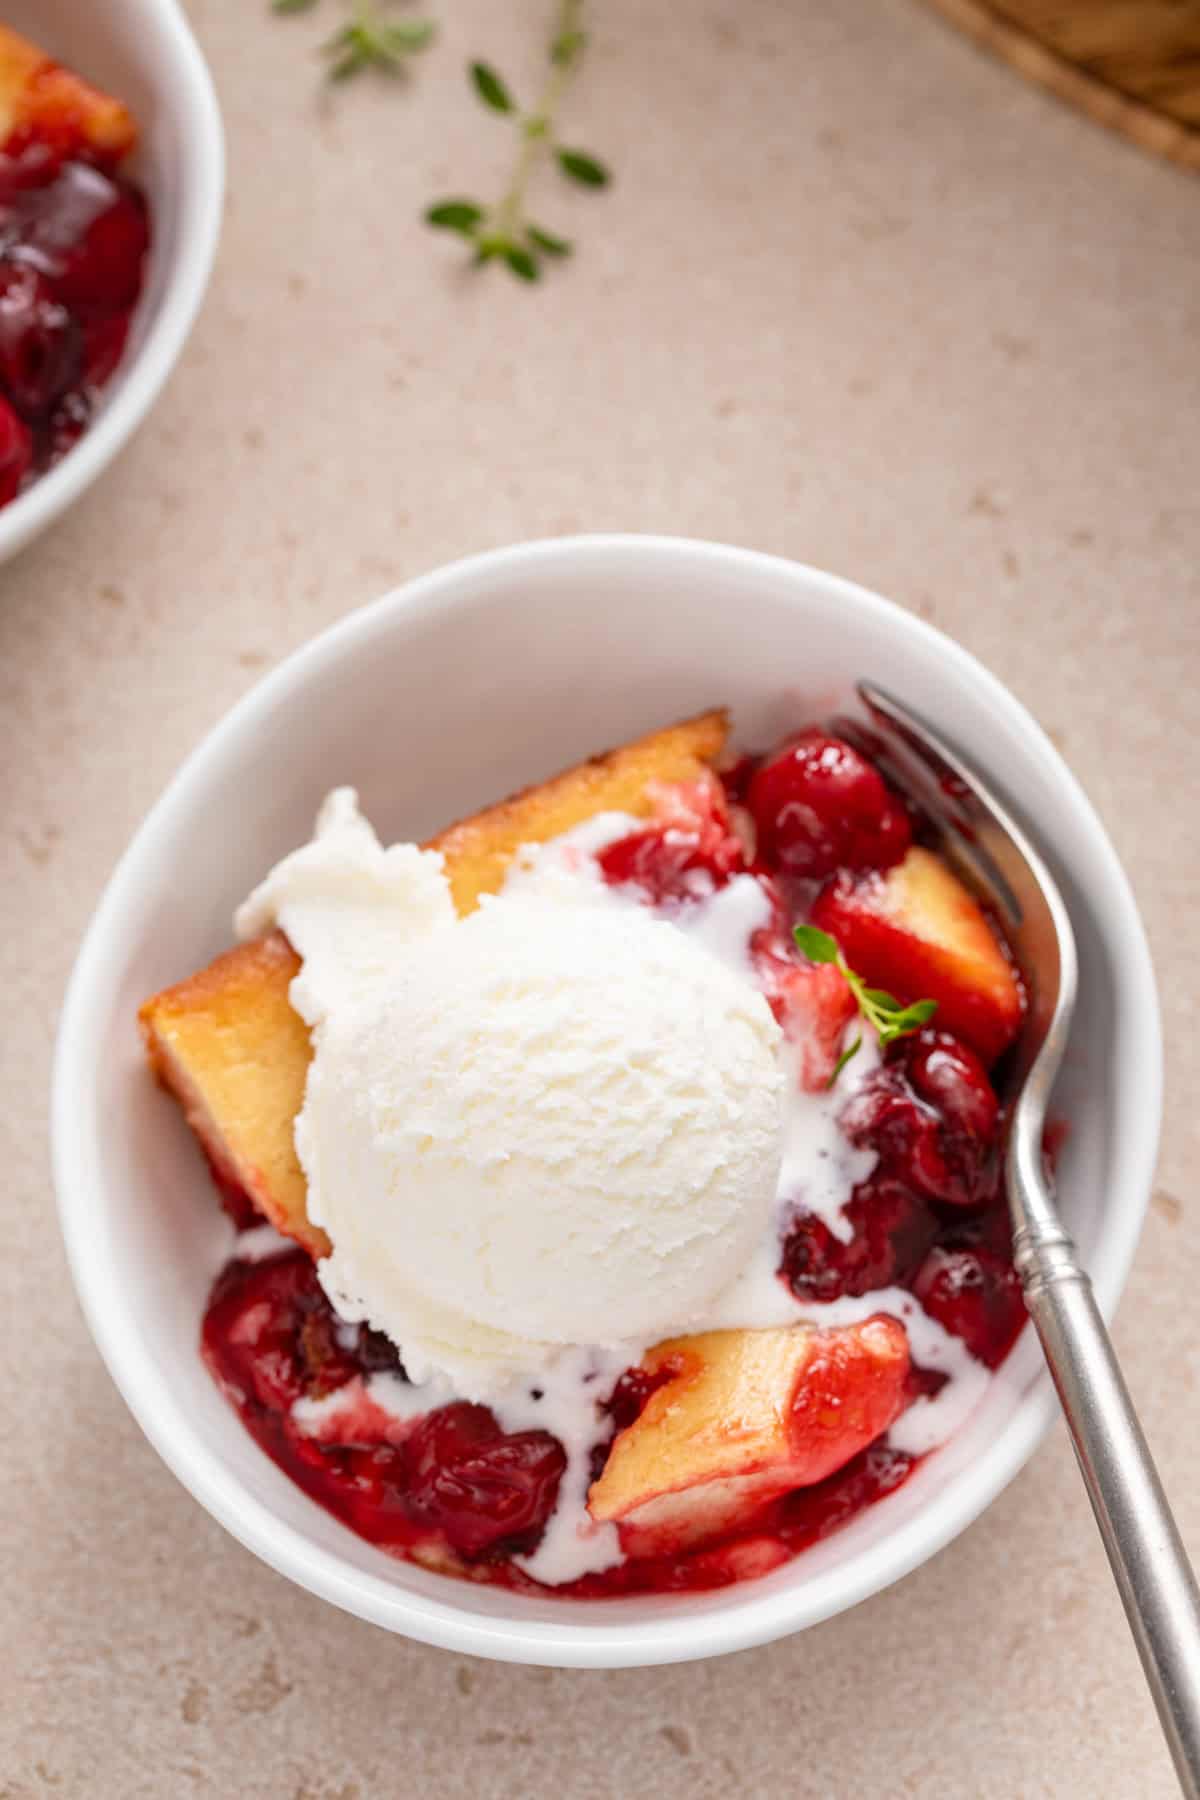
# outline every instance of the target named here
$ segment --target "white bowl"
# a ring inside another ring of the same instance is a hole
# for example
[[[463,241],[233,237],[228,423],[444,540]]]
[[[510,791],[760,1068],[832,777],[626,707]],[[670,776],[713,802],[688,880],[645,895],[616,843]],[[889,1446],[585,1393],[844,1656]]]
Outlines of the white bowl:
[[[68,454],[0,513],[0,561],[14,554],[70,505],[94,481],[129,438],[152,405],[183,347],[206,287],[219,234],[224,177],[224,148],[220,117],[209,73],[177,0],[5,0],[3,22],[27,36],[89,80],[113,92],[131,107],[141,126],[141,142],[129,169],[146,191],[150,205],[152,241],[145,282],[122,363],[104,390],[93,422]]]
[[[430,1643],[497,1658],[563,1665],[621,1666],[699,1657],[760,1643],[833,1615],[897,1579],[952,1539],[1005,1487],[1039,1441],[1055,1403],[1028,1330],[960,1435],[846,1529],[765,1578],[718,1592],[584,1603],[520,1596],[442,1578],[385,1557],[314,1504],[259,1451],[204,1370],[196,1346],[205,1290],[226,1237],[203,1162],[175,1106],[148,1078],[133,1021],[138,1002],[228,945],[231,909],[279,856],[307,837],[318,800],[332,783],[353,782],[384,837],[414,837],[599,748],[720,701],[733,705],[738,735],[752,745],[847,700],[855,677],[872,676],[931,717],[997,780],[1059,871],[1079,936],[1083,992],[1057,1108],[1071,1123],[1060,1167],[1063,1208],[1080,1239],[1105,1313],[1111,1313],[1129,1268],[1152,1180],[1160,1110],[1161,1055],[1155,983],[1138,913],[1111,846],[1075,779],[1026,710],[966,652],[928,626],[862,589],[802,565],[713,544],[648,537],[586,537],[525,545],[455,563],[348,617],[263,679],[193,754],[146,820],[113,877],[80,954],[61,1019],[52,1132],[62,1222],[76,1283],[97,1343],[136,1418],[181,1481],[233,1534],[279,1571],[357,1615]]]

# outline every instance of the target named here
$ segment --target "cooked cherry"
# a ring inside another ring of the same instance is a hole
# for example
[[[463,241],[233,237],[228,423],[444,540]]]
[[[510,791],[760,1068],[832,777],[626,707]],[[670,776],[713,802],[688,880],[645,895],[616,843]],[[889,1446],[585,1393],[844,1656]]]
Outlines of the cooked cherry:
[[[995,1137],[999,1121],[999,1104],[983,1064],[974,1051],[947,1032],[925,1029],[905,1042],[905,1061],[908,1078],[916,1092],[939,1112],[946,1131],[983,1143],[990,1143]]]
[[[395,1373],[407,1379],[398,1348],[387,1335],[363,1325],[358,1327],[357,1341],[354,1350],[355,1361],[364,1374],[383,1373]]]
[[[12,137],[0,159],[0,393],[32,428],[32,437],[5,422],[0,429],[0,506],[13,498],[31,471],[43,472],[68,451],[91,422],[97,390],[111,377],[124,350],[132,310],[141,288],[149,231],[146,203],[137,189],[94,163],[67,159],[64,146],[41,137],[18,146]]]
[[[927,1313],[964,1342],[973,1354],[990,1367],[996,1367],[1007,1353],[1025,1321],[1025,1308],[1018,1277],[1008,1259],[980,1244],[972,1248],[956,1248],[939,1245],[930,1250],[913,1283],[913,1291]]]
[[[888,1286],[908,1283],[936,1235],[936,1220],[921,1198],[901,1183],[877,1174],[858,1186],[844,1211],[854,1231],[849,1243],[841,1241],[815,1214],[800,1212],[784,1240],[780,1272],[798,1298],[826,1302]]]
[[[995,1196],[998,1171],[1000,1108],[982,1064],[972,1050],[949,1034],[928,1029],[897,1042],[880,1068],[858,1089],[841,1113],[841,1128],[856,1147],[877,1149],[883,1168],[931,1200],[956,1207],[987,1204]]]
[[[406,1506],[414,1518],[441,1531],[453,1548],[470,1557],[505,1547],[510,1553],[534,1548],[554,1507],[567,1458],[561,1444],[545,1430],[504,1434],[489,1408],[460,1401],[424,1417],[403,1444]]]
[[[49,278],[57,297],[81,317],[131,308],[141,287],[143,261],[150,241],[146,204],[136,189],[87,165],[69,162],[53,185],[28,198],[21,223],[21,256]]]
[[[742,754],[729,766],[721,771],[720,779],[728,801],[737,805],[745,805],[750,782],[761,762],[761,758],[747,754]]]
[[[655,825],[616,841],[602,851],[597,859],[605,879],[612,885],[632,884],[641,887],[654,905],[668,905],[707,895],[744,867],[744,856],[738,840],[731,835],[719,835],[711,842],[671,826]]]
[[[615,1435],[636,1421],[656,1390],[674,1377],[679,1367],[672,1358],[664,1358],[652,1373],[636,1366],[624,1372],[618,1380],[603,1410],[612,1423],[611,1433],[592,1447],[590,1481],[598,1480],[607,1462]]]
[[[848,743],[813,728],[790,739],[760,766],[749,782],[745,800],[757,828],[759,855],[795,877],[822,878],[839,869],[883,869],[900,860],[910,845],[911,831],[905,808],[889,791],[878,771]]]
[[[10,502],[19,491],[32,462],[33,448],[30,432],[11,406],[0,395],[0,505]]]
[[[906,1453],[890,1447],[884,1439],[877,1441],[820,1484],[796,1490],[783,1501],[779,1511],[779,1528],[793,1552],[827,1537],[870,1504],[899,1487],[911,1472],[915,1460]]]
[[[38,432],[38,468],[52,467],[78,440],[90,422],[93,410],[91,395],[87,388],[73,388],[63,396]]]
[[[240,1404],[250,1401],[268,1409],[287,1410],[300,1397],[320,1397],[350,1380],[360,1369],[354,1355],[338,1341],[338,1323],[309,1256],[296,1250],[251,1263],[236,1260],[228,1265],[215,1285],[203,1329],[203,1352],[225,1390]]]
[[[625,1429],[639,1417],[654,1392],[677,1375],[678,1362],[666,1356],[652,1372],[636,1366],[624,1372],[617,1382],[604,1409],[618,1431]]]
[[[0,386],[27,420],[47,413],[76,377],[81,361],[81,332],[66,308],[54,298],[48,282],[32,268],[6,259],[0,261]]]
[[[29,141],[21,147],[12,133],[6,151],[0,154],[0,231],[5,223],[1,210],[12,206],[22,195],[48,186],[60,174],[63,158],[57,148],[44,142]]]

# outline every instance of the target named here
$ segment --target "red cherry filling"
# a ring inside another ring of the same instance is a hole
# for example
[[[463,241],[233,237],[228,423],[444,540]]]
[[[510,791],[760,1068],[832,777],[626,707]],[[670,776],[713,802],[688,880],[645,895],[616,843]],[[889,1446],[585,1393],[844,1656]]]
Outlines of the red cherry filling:
[[[130,308],[138,296],[149,238],[148,216],[143,196],[129,184],[82,163],[67,163],[52,185],[23,196],[13,211],[21,246],[20,255],[48,277],[58,298],[81,317]]]
[[[910,1402],[925,1398],[935,1398],[947,1384],[949,1376],[944,1372],[913,1363],[910,1368],[906,1383],[906,1388]]]
[[[124,352],[132,319],[128,310],[88,320],[84,327],[83,340],[84,377],[89,386],[96,388],[107,382],[115,370]]]
[[[43,471],[69,450],[91,421],[96,391],[112,376],[125,346],[132,310],[140,291],[150,234],[145,198],[131,184],[89,163],[66,160],[54,146],[38,141],[0,158],[0,396],[31,430],[15,429],[10,418],[0,416],[0,505],[14,498],[32,470]]]
[[[612,885],[633,885],[641,888],[650,904],[667,908],[709,895],[746,867],[744,848],[731,827],[723,791],[715,780],[654,789],[651,796],[657,813],[654,822],[604,848],[597,859],[602,875]]]
[[[857,1187],[844,1212],[854,1231],[848,1243],[841,1240],[815,1215],[804,1211],[795,1219],[784,1241],[780,1273],[798,1298],[826,1302],[848,1295],[858,1296],[879,1288],[908,1283],[935,1237],[937,1225],[930,1208],[904,1184],[876,1174]]]
[[[737,805],[745,805],[750,782],[761,761],[759,757],[749,754],[742,754],[732,764],[721,770],[720,779],[728,801]]]
[[[58,148],[43,141],[28,141],[21,145],[15,132],[10,134],[5,151],[0,154],[0,210],[14,205],[21,195],[46,187],[56,179],[62,168],[63,158]]]
[[[878,771],[850,745],[813,728],[789,740],[757,769],[747,785],[746,802],[758,832],[758,855],[794,877],[822,878],[839,869],[887,868],[903,857],[911,840],[911,828],[903,805],[891,794]]]
[[[841,1115],[841,1127],[853,1146],[878,1150],[881,1166],[931,1201],[965,1208],[985,1204],[995,1197],[1001,1116],[999,1105],[983,1065],[973,1051],[948,1033],[926,1029],[895,1044],[886,1061],[851,1098]]]
[[[834,1075],[846,1028],[856,1012],[855,1001],[840,972],[831,965],[813,966],[801,962],[767,928],[752,940],[751,951],[762,989],[787,1039],[799,1049],[799,1079],[805,1092],[823,1092]]]
[[[442,1409],[423,1418],[402,1446],[406,1505],[413,1518],[440,1531],[455,1550],[472,1558],[504,1547],[508,1555],[534,1548],[553,1509],[567,1457],[560,1443],[545,1430],[505,1434],[488,1408],[463,1402]]]
[[[54,298],[48,281],[30,266],[5,259],[0,260],[0,385],[23,416],[33,419],[48,411],[77,377],[82,357],[82,341],[79,328],[65,307]]]
[[[832,1534],[867,1506],[902,1485],[914,1466],[914,1458],[879,1439],[836,1473],[814,1486],[797,1490],[780,1503],[780,1530],[793,1553]]]
[[[678,1359],[666,1357],[652,1372],[636,1366],[624,1372],[617,1382],[604,1410],[612,1420],[615,1432],[623,1431],[638,1418],[652,1396],[658,1389],[676,1376],[679,1366]]]
[[[218,1191],[223,1209],[239,1231],[249,1229],[262,1223],[262,1216],[240,1182],[231,1176],[225,1174],[206,1150],[205,1155],[211,1177]]]
[[[652,1372],[636,1366],[625,1371],[618,1380],[603,1410],[612,1423],[611,1433],[592,1448],[590,1478],[592,1482],[598,1480],[606,1464],[614,1437],[637,1419],[656,1390],[674,1377],[678,1370],[678,1363],[672,1358],[665,1358]]]
[[[0,395],[0,506],[14,498],[20,489],[32,463],[33,451],[32,439],[29,430],[9,403]]]
[[[316,1267],[305,1253],[295,1250],[252,1263],[235,1260],[226,1267],[215,1284],[203,1326],[202,1350],[221,1386],[238,1407],[250,1403],[274,1411],[286,1411],[299,1398],[319,1398],[348,1382],[362,1368],[354,1353],[356,1327],[350,1327],[340,1342],[337,1321],[317,1277]]]
[[[706,896],[727,881],[743,864],[741,846],[732,837],[710,846],[672,827],[655,826],[621,839],[601,851],[598,860],[604,878],[612,885],[632,884],[641,888],[654,905],[665,906]]]
[[[996,1367],[1011,1348],[1027,1316],[1018,1278],[1008,1258],[981,1244],[971,1247],[935,1246],[928,1254],[913,1284],[913,1290],[925,1311],[966,1344],[970,1352],[990,1367]]]
[[[854,1235],[843,1243],[814,1214],[801,1212],[785,1240],[780,1272],[798,1297],[824,1301],[893,1284],[908,1285],[939,1230],[934,1204],[973,1208],[989,1206],[996,1198],[1001,1110],[984,1069],[975,1054],[946,1033],[927,1030],[900,1041],[841,1111],[840,1126],[852,1145],[879,1153],[877,1170],[856,1189],[845,1211]]]
[[[395,1533],[398,1516],[424,1528],[438,1530],[455,1550],[466,1556],[533,1548],[554,1506],[566,1456],[561,1445],[544,1430],[505,1435],[489,1409],[461,1402],[424,1416],[400,1444],[342,1444],[308,1441],[290,1425],[290,1410],[298,1399],[320,1399],[358,1377],[386,1370],[404,1374],[397,1350],[384,1335],[337,1319],[307,1254],[291,1250],[256,1263],[230,1262],[214,1285],[202,1332],[202,1351],[220,1386],[273,1453],[299,1459],[326,1493],[370,1535]]]

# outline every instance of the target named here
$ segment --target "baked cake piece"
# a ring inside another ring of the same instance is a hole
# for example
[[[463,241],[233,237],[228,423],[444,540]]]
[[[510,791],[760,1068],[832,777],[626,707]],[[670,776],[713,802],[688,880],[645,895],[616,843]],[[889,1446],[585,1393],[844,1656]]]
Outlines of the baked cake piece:
[[[885,1432],[909,1401],[910,1353],[905,1329],[896,1319],[880,1314],[853,1324],[815,1331],[802,1324],[772,1328],[711,1331],[661,1342],[642,1359],[641,1374],[656,1385],[641,1414],[617,1435],[601,1476],[591,1486],[588,1503],[593,1518],[619,1524],[623,1549],[630,1555],[675,1554],[752,1522],[756,1514],[785,1492],[822,1481]]]
[[[138,1014],[149,1059],[160,1081],[178,1098],[221,1183],[243,1191],[266,1220],[318,1258],[329,1253],[329,1239],[307,1219],[305,1179],[295,1152],[292,1127],[302,1104],[311,1052],[308,1029],[289,1003],[288,990],[301,962],[281,931],[225,952],[205,969],[145,1001]],[[473,911],[482,895],[499,891],[514,853],[522,844],[546,842],[602,811],[619,811],[641,818],[651,813],[655,784],[696,783],[721,754],[729,732],[726,712],[717,709],[594,758],[446,829],[425,846],[441,852],[455,907],[461,916]]]
[[[46,52],[7,27],[0,26],[0,150],[15,157],[35,144],[59,159],[73,157],[111,168],[133,149],[138,135],[133,115],[120,100],[94,87],[52,59]]]

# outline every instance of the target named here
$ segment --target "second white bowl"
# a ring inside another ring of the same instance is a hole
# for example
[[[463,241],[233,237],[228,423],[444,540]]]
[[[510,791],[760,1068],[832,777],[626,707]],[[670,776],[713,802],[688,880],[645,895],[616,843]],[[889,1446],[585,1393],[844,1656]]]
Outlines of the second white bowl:
[[[104,0],[104,4],[79,5],[79,0],[6,0],[3,20],[89,80],[113,92],[133,109],[142,133],[132,172],[146,191],[150,206],[152,239],[145,283],[123,360],[105,391],[90,427],[63,459],[0,512],[0,561],[14,554],[78,498],[111,461],[146,415],[182,350],[206,288],[219,236],[224,179],[223,132],[209,72],[177,0]]]

